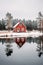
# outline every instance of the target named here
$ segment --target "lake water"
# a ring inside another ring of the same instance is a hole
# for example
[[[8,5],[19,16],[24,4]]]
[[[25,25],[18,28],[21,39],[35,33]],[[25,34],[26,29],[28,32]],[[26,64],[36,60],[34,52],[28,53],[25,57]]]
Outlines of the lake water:
[[[24,43],[22,47],[18,47],[20,46],[18,45],[17,44],[14,40],[15,39],[11,40],[6,40],[8,39],[4,40],[6,39],[1,40],[0,38],[0,65],[43,65],[43,37],[34,38],[30,37],[31,38],[27,38],[25,43]]]

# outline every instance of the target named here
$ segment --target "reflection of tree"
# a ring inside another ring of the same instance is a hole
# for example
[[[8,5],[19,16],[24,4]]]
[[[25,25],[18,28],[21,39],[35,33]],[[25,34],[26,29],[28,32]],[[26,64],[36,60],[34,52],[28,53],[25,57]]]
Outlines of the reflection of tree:
[[[6,41],[6,48],[5,52],[6,50],[6,55],[9,56],[11,56],[11,53],[13,53],[12,44],[11,46],[11,41],[12,40],[8,39]]]
[[[13,54],[12,43],[14,42],[13,39],[0,39],[0,42],[3,42],[1,43],[6,45],[6,47],[5,51],[7,56],[11,56],[12,52]]]
[[[6,54],[7,56],[11,56],[11,53],[13,53],[13,51],[11,43],[6,43]],[[10,40],[6,40],[6,42],[8,41]]]
[[[6,43],[10,43],[10,45],[13,41],[14,43],[13,39],[0,39],[0,41],[2,44]]]
[[[0,41],[3,45],[5,43],[5,39],[0,39]]]
[[[2,44],[4,44],[4,40],[5,42],[4,38],[2,41],[1,39]]]
[[[37,43],[39,41],[38,38],[34,38],[31,37],[27,38],[27,40],[28,43],[34,42],[32,43]]]
[[[6,50],[6,54],[7,56],[11,56],[12,51],[13,52],[11,48],[10,50],[7,46]]]
[[[27,38],[27,42],[30,43],[32,42],[32,37],[28,37],[30,38]]]
[[[40,58],[43,53],[43,37],[40,37],[40,40],[38,41],[40,41],[37,45],[38,56],[39,56]]]

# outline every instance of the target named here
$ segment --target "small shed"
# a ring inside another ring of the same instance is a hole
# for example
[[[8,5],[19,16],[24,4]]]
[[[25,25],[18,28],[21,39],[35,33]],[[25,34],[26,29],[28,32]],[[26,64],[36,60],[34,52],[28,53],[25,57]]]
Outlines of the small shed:
[[[13,27],[13,32],[26,32],[26,27],[23,22],[19,22],[14,26]]]

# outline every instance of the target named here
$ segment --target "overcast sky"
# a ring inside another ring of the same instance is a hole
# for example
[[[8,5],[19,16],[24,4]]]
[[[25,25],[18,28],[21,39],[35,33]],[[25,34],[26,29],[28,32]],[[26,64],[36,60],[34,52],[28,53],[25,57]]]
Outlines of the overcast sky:
[[[41,11],[43,15],[43,0],[0,0],[0,19],[5,18],[6,13],[9,12],[12,14],[13,18],[23,19],[26,18],[24,19],[29,19],[33,20],[36,19],[37,15],[38,17],[38,12]]]

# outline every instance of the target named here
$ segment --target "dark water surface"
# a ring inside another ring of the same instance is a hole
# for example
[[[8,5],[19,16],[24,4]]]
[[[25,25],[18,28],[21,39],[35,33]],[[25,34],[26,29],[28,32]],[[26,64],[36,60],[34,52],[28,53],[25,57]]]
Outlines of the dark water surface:
[[[27,37],[26,41],[22,47],[19,47],[16,42],[13,41],[15,40],[3,40],[5,39],[1,40],[0,41],[0,65],[43,65],[43,37],[35,38],[30,38],[32,37],[28,38]]]

